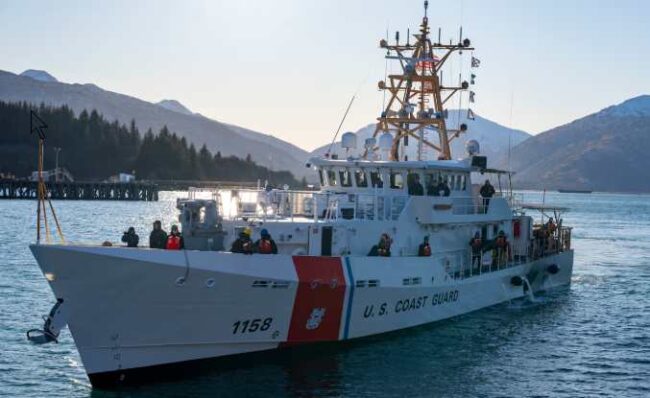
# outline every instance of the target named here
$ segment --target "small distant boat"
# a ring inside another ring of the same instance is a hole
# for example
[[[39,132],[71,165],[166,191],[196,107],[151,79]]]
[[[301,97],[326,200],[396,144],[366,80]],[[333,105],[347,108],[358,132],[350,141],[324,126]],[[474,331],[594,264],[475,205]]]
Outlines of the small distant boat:
[[[574,193],[589,194],[593,192],[592,190],[571,189],[558,189],[558,192],[561,193]]]

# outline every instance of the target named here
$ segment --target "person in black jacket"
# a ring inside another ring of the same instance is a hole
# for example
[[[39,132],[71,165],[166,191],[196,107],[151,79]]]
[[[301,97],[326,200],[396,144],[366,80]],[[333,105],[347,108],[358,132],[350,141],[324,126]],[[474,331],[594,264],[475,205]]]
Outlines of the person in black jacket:
[[[167,233],[162,229],[161,225],[161,221],[157,220],[153,224],[153,229],[150,234],[149,240],[149,244],[150,248],[165,249],[166,244],[167,240]]]
[[[123,233],[123,235],[121,239],[122,242],[127,243],[127,247],[137,247],[139,242],[139,237],[135,232],[135,231],[134,227],[129,227],[128,231]]]
[[[489,180],[486,180],[484,184],[481,188],[480,190],[480,194],[483,199],[483,200],[485,207],[485,208],[486,213],[489,206],[490,200],[495,193],[495,188],[491,185]]]
[[[426,257],[431,256],[431,248],[429,242],[429,236],[425,236],[422,243],[419,245],[418,254],[419,257]]]
[[[230,250],[232,253],[249,254],[253,254],[253,243],[250,237],[251,233],[252,232],[250,228],[246,227],[241,233],[240,231],[239,237],[233,242]]]

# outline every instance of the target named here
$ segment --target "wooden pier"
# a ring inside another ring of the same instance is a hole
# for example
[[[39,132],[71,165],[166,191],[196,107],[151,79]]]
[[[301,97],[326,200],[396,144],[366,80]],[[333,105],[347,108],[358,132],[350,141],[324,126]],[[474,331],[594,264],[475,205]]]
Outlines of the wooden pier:
[[[159,188],[156,184],[148,182],[115,183],[101,182],[47,182],[46,184],[50,199],[55,200],[103,200],[126,201],[157,201]],[[0,199],[37,199],[37,182],[33,181],[15,180],[4,179],[0,181]]]

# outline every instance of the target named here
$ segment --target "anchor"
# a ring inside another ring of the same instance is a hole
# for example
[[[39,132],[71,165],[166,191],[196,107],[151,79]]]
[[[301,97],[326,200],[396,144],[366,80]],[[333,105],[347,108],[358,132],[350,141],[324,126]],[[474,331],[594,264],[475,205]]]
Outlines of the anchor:
[[[64,300],[59,297],[47,316],[43,315],[44,324],[42,329],[31,329],[26,332],[27,337],[30,342],[38,345],[53,342],[58,343],[58,337],[61,331],[67,324],[62,308]]]

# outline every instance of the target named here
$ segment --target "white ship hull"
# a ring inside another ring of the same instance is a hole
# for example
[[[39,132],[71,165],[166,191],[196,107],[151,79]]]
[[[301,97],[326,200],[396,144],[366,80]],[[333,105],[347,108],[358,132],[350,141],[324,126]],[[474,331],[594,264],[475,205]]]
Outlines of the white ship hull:
[[[573,251],[569,250],[531,262],[477,275],[452,275],[433,257],[333,257],[270,255],[242,255],[229,253],[197,251],[171,251],[102,247],[31,245],[32,250],[56,297],[64,300],[69,327],[91,382],[103,386],[121,382],[130,383],[132,375],[149,367],[275,349],[288,345],[353,339],[429,323],[463,314],[526,295],[526,284],[514,285],[512,277],[527,277],[534,292],[568,284],[572,275]],[[551,264],[559,266],[554,273],[548,271]]]

